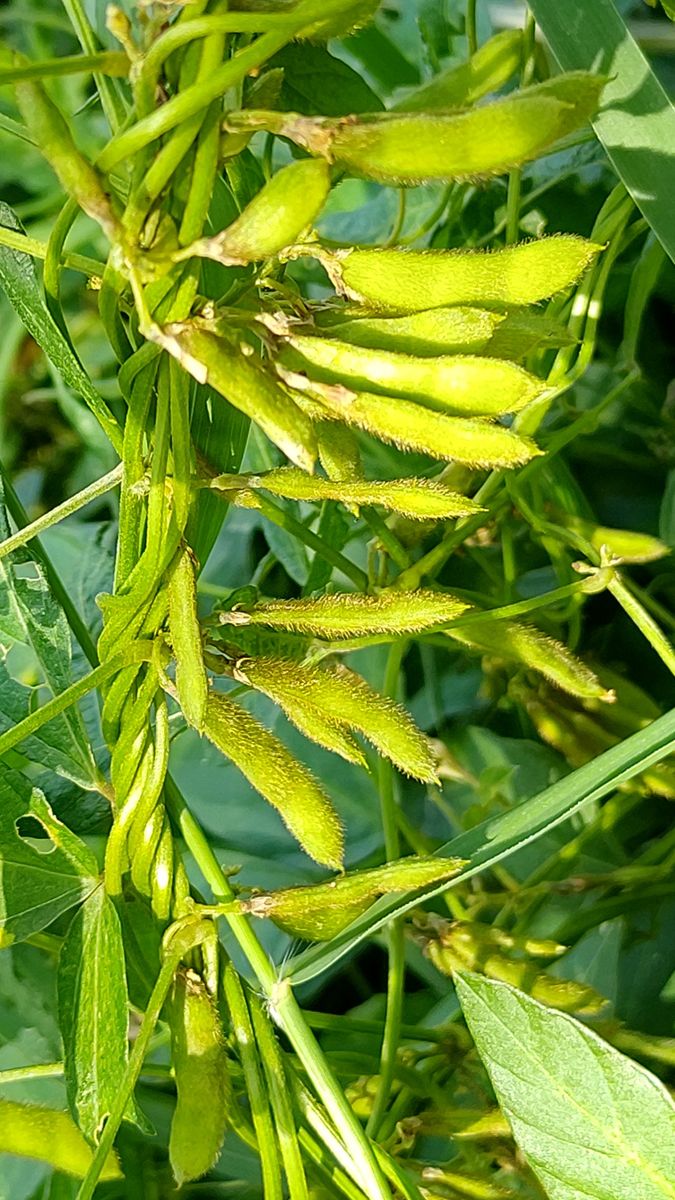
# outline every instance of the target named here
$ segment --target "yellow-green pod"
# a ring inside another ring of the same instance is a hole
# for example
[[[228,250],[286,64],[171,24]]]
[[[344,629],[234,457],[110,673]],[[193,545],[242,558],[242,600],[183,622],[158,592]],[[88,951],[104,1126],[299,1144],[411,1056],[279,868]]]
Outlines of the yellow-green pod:
[[[467,624],[461,629],[448,629],[447,634],[455,640],[502,658],[515,660],[540,673],[561,689],[582,699],[600,699],[611,702],[613,697],[589,668],[560,642],[547,636],[534,626],[498,619],[489,622],[481,620],[473,626]]]
[[[329,479],[335,481],[353,481],[363,478],[363,467],[357,438],[353,431],[346,426],[326,421],[317,421],[316,427],[319,461]]]
[[[343,836],[341,824],[330,800],[317,780],[305,766],[295,759],[283,744],[243,708],[222,694],[211,693],[208,701],[205,734],[223,754],[230,758],[258,792],[277,810],[290,831],[308,855],[323,865],[337,869],[341,868],[343,855]]]
[[[260,488],[285,499],[313,501],[333,500],[339,501],[352,508],[362,505],[378,505],[416,520],[442,520],[473,514],[482,510],[476,502],[438,482],[416,478],[385,481],[334,482],[317,476],[309,476],[295,467],[276,469],[257,476],[248,476],[247,487]],[[217,485],[219,476],[211,483]]]
[[[111,241],[119,241],[121,237],[121,226],[99,174],[77,148],[67,122],[39,81],[26,79],[14,84],[17,103],[27,127],[39,149],[55,172],[64,189],[90,217],[99,223]]]
[[[365,767],[366,761],[363,752],[348,730],[348,724],[334,716],[335,711],[318,706],[304,686],[307,676],[307,668],[292,660],[264,658],[246,659],[238,660],[234,669],[234,677],[270,697],[284,712],[290,721],[308,738],[350,762]]]
[[[603,247],[573,235],[556,235],[492,251],[432,250],[420,251],[390,248],[360,248],[332,251],[311,244],[300,248],[299,253],[319,258],[339,292],[364,305],[384,312],[409,313],[446,306],[465,305],[501,309],[526,306],[549,298],[574,284],[593,261]]]
[[[332,717],[342,725],[360,732],[385,756],[390,758],[403,772],[426,782],[437,782],[434,757],[431,744],[416,726],[404,708],[376,692],[359,676],[345,668],[330,668],[299,664],[289,660],[265,658],[248,660],[241,666],[239,676],[268,695],[295,721],[294,708],[308,705],[326,718]]]
[[[486,345],[484,351],[488,356],[519,361],[534,350],[573,345],[576,341],[565,325],[544,313],[517,310],[508,314],[500,321]]]
[[[67,1112],[41,1106],[24,1104],[0,1098],[0,1153],[36,1160],[70,1176],[81,1179],[85,1176],[92,1162],[93,1151]],[[100,1176],[101,1181],[119,1180],[123,1178],[115,1153],[111,1151],[104,1164]]]
[[[521,437],[505,427],[484,420],[450,416],[401,398],[364,392],[356,393],[340,385],[334,386],[311,382],[296,374],[287,377],[295,386],[308,387],[312,397],[319,397],[327,415],[372,434],[380,440],[442,460],[459,462],[470,466],[490,468],[496,467],[511,468],[521,465],[541,453],[531,439]]]
[[[241,906],[256,917],[267,917],[294,936],[316,941],[327,940],[335,936],[360,915],[379,897],[389,894],[412,892],[452,879],[465,866],[465,860],[436,858],[412,857],[369,870],[346,874],[322,884],[295,887],[276,892],[255,894]]]
[[[499,90],[518,70],[521,64],[522,46],[522,33],[518,30],[507,30],[499,33],[483,44],[465,63],[447,68],[435,75],[433,79],[409,92],[404,98],[393,105],[391,111],[402,112],[427,111],[468,106],[486,94]]]
[[[599,525],[565,513],[562,518],[564,524],[581,534],[599,551],[605,546],[613,557],[629,563],[646,563],[656,561],[670,553],[670,547],[656,537],[638,531],[619,529]]]
[[[469,607],[465,602],[447,593],[422,589],[412,592],[391,588],[374,595],[355,593],[328,594],[317,598],[263,601],[247,612],[237,609],[222,612],[219,618],[222,624],[263,624],[279,630],[303,633],[320,638],[339,639],[385,634],[398,636],[444,625],[452,621]]]
[[[503,173],[529,161],[585,122],[595,113],[606,78],[579,71],[529,87],[486,105],[453,112],[386,113],[338,118],[309,117],[295,113],[279,113],[248,110],[228,117],[228,126],[234,129],[255,127],[265,129],[291,140],[316,155],[322,156],[358,175],[384,183],[414,185],[434,181],[471,180]]]
[[[315,22],[307,29],[303,31],[301,36],[308,39],[324,41],[333,38],[344,37],[356,31],[371,21],[381,4],[381,0],[343,0],[338,12],[333,15],[329,15]]]
[[[334,339],[288,334],[278,357],[284,366],[294,371],[307,371],[311,377],[327,383],[341,383],[355,390],[416,400],[439,410],[458,415],[496,416],[519,411],[545,391],[544,383],[514,363],[497,359],[474,356],[448,356],[419,358],[395,351],[367,349]]]
[[[208,692],[208,679],[203,658],[201,631],[197,612],[195,567],[191,551],[184,546],[178,552],[170,568],[168,587],[170,633],[176,665],[176,685],[180,704],[186,720],[201,733],[203,729]]]
[[[178,1186],[201,1177],[212,1168],[220,1153],[233,1101],[224,1040],[219,1015],[201,977],[194,971],[180,969],[176,976],[168,1012],[171,1031],[171,1054],[177,1092],[177,1100],[171,1124],[169,1144],[169,1155],[174,1177]]]
[[[318,159],[306,159],[286,165],[270,179],[231,225],[216,236],[199,240],[180,252],[179,258],[194,256],[210,258],[227,265],[238,265],[276,256],[286,246],[294,242],[311,227],[322,208],[330,190],[330,169],[325,161]]]
[[[189,324],[167,326],[158,337],[163,347],[176,357],[188,372],[201,383],[208,383],[235,407],[255,422],[290,460],[305,470],[312,472],[317,456],[316,436],[311,421],[277,382],[248,354],[210,332]]]
[[[464,306],[430,309],[398,317],[381,317],[365,315],[353,305],[343,310],[328,309],[316,312],[314,319],[322,334],[336,337],[352,345],[371,349],[388,350],[423,357],[451,354],[479,354],[489,345],[505,316],[489,310]]]

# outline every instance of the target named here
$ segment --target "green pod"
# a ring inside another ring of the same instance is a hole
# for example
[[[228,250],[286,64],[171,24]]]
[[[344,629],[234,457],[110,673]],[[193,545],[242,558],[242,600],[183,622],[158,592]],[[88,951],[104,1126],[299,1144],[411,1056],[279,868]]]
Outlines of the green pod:
[[[17,103],[29,132],[42,153],[50,164],[67,194],[75,199],[84,212],[100,224],[111,242],[121,241],[121,227],[99,174],[77,148],[67,123],[60,111],[48,95],[42,84],[36,80],[24,80],[14,85]]]
[[[385,183],[412,186],[433,181],[474,180],[502,174],[533,159],[585,122],[595,113],[606,78],[578,72],[551,79],[485,105],[452,112],[387,113],[339,118],[307,117],[302,114],[246,111],[228,118],[232,128],[263,128],[291,140],[314,154],[336,163],[359,176]]]
[[[186,546],[178,551],[169,572],[168,592],[169,610],[169,626],[176,666],[176,685],[180,704],[186,720],[201,733],[204,725],[208,692],[208,680],[203,657],[201,631],[197,612],[196,575],[194,562],[191,552]]]
[[[514,433],[510,429],[481,420],[446,415],[404,399],[370,393],[355,393],[343,387],[309,383],[304,376],[288,374],[288,382],[296,387],[308,388],[312,398],[319,397],[327,416],[364,430],[383,441],[445,461],[455,461],[469,466],[490,468],[499,467],[510,468],[521,465],[541,453],[533,442]]]
[[[353,431],[346,426],[327,421],[317,421],[316,426],[319,461],[329,479],[333,481],[356,481],[363,478],[363,467],[357,438]]]
[[[206,735],[220,751],[232,761],[261,795],[277,809],[288,828],[307,854],[323,865],[337,869],[341,868],[343,853],[343,835],[340,822],[329,798],[311,772],[293,756],[281,742],[244,709],[222,694],[213,693],[209,698],[205,728]]]
[[[240,659],[234,667],[234,678],[269,696],[282,710],[289,719],[306,737],[350,762],[363,767],[367,765],[363,752],[349,731],[347,723],[336,718],[333,711],[327,710],[316,704],[303,685],[307,673],[306,668],[291,659]]]
[[[613,693],[607,690],[592,671],[560,642],[546,635],[534,626],[496,619],[489,622],[480,619],[473,627],[467,623],[460,629],[447,631],[447,635],[458,641],[501,658],[515,660],[536,671],[563,690],[582,699],[599,699],[610,702],[613,698]]]
[[[227,265],[239,265],[275,256],[310,228],[324,205],[330,189],[330,169],[325,161],[317,159],[306,159],[286,165],[270,179],[231,225],[216,236],[199,240],[181,252],[180,257],[199,256],[213,259]]]
[[[483,96],[500,88],[513,76],[520,67],[522,51],[522,33],[517,30],[507,30],[499,33],[487,41],[466,62],[439,72],[433,79],[409,92],[404,98],[393,105],[390,111],[399,112],[427,111],[468,106]]]
[[[332,482],[317,476],[308,476],[295,468],[280,468],[259,476],[249,486],[259,486],[275,495],[294,500],[333,500],[341,502],[349,507],[377,505],[415,520],[444,520],[472,514],[482,511],[475,501],[435,481],[415,478],[383,481]]]
[[[429,783],[437,782],[434,755],[429,741],[416,726],[404,708],[376,692],[359,676],[343,667],[326,668],[277,658],[248,659],[238,667],[237,676],[272,698],[294,722],[296,708],[308,705],[316,712],[362,734],[385,756],[391,759],[404,773]]]
[[[92,1163],[93,1151],[69,1115],[65,1112],[41,1106],[24,1104],[0,1098],[0,1153],[36,1160],[70,1176],[83,1179]],[[100,1176],[101,1181],[119,1180],[123,1178],[115,1153],[111,1151],[104,1164]]]
[[[208,383],[235,407],[256,423],[279,449],[296,465],[309,472],[313,470],[317,455],[316,435],[311,420],[301,411],[288,394],[252,357],[216,335],[189,324],[166,326],[157,336],[163,347],[177,358],[188,372],[201,383]]]
[[[168,1012],[171,1034],[171,1054],[177,1092],[177,1099],[170,1130],[169,1155],[174,1177],[178,1186],[201,1177],[212,1168],[220,1153],[233,1101],[224,1041],[219,1015],[201,977],[193,970],[180,970],[176,975]]]
[[[619,529],[597,525],[592,522],[564,513],[561,518],[563,523],[585,537],[599,553],[605,546],[614,558],[630,563],[646,563],[656,561],[670,553],[670,547],[656,537],[638,531]]]
[[[535,350],[574,345],[576,340],[564,324],[542,312],[517,310],[506,315],[498,324],[485,348],[484,353],[492,357],[519,361]]]
[[[511,362],[473,356],[446,356],[421,359],[393,351],[367,349],[334,339],[287,334],[279,358],[282,364],[293,371],[305,371],[322,382],[343,384],[355,390],[416,400],[442,411],[457,415],[496,416],[519,411],[546,390],[543,382]]]
[[[392,248],[360,248],[332,251],[310,245],[300,248],[299,253],[317,257],[325,267],[337,291],[366,306],[383,312],[410,313],[446,306],[466,305],[500,309],[526,306],[549,298],[574,284],[593,261],[603,247],[573,235],[556,235],[491,251],[408,250]]]
[[[317,21],[310,27],[302,32],[302,36],[310,39],[323,41],[334,38],[339,38],[347,36],[370,22],[381,5],[381,0],[343,0],[340,11]]]
[[[347,343],[365,348],[394,351],[419,357],[425,357],[449,354],[480,354],[488,345],[506,316],[488,310],[463,306],[425,310],[399,317],[368,316],[354,306],[345,313],[344,309],[318,310],[313,318],[324,335],[334,336]]]
[[[440,626],[452,621],[469,607],[465,602],[447,593],[422,589],[412,592],[391,588],[374,595],[355,593],[329,594],[313,599],[271,600],[259,603],[251,611],[232,610],[220,613],[220,623],[237,625],[262,624],[278,630],[302,633],[321,638],[336,639],[382,635],[402,635]]]
[[[242,904],[243,909],[258,917],[267,917],[292,935],[314,941],[330,940],[370,907],[377,898],[389,894],[412,892],[451,880],[465,864],[465,860],[436,858],[412,857],[369,870],[347,874],[317,885],[295,887],[276,892],[256,894]]]

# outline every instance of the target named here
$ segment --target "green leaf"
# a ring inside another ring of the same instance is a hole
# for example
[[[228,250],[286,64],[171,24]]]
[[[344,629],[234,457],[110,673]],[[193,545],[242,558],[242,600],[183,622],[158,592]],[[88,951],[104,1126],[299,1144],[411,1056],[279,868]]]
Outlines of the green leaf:
[[[97,885],[98,866],[84,843],[57,820],[41,792],[34,788],[31,794],[28,782],[19,774],[2,764],[0,768],[0,946],[22,940],[51,924],[55,919],[87,897]],[[20,835],[16,823],[24,817],[29,830],[33,824],[36,836]]]
[[[485,1064],[501,1106],[512,1127],[515,1138],[552,1200],[661,1200],[675,1197],[675,1106],[662,1082],[568,1015],[547,1008],[511,986],[471,973],[456,974],[456,988],[469,1029]]]
[[[288,45],[270,60],[269,67],[283,67],[284,74],[279,107],[300,112],[306,115],[326,114],[330,116],[342,116],[352,113],[373,112],[383,109],[382,102],[365,80],[348,64],[330,53],[324,46],[305,43]]]
[[[32,259],[26,254],[0,244],[0,285],[30,334],[61,374],[65,383],[83,398],[117,451],[121,453],[122,435],[119,426],[45,306],[38,284]],[[10,207],[0,200],[0,226],[22,232],[21,225]]]
[[[58,978],[59,1021],[64,1044],[66,1085],[71,1111],[79,1127],[89,1142],[95,1144],[103,1122],[109,1114],[123,1081],[128,1059],[128,1003],[122,937],[119,919],[114,905],[102,887],[98,887],[88,898],[72,921],[60,954]]]
[[[591,4],[582,4],[577,0],[532,0],[530,7],[563,70],[591,69],[609,76],[598,115],[593,122],[595,130],[621,179],[671,258],[675,260],[675,230],[672,219],[673,159],[675,152],[675,109],[611,0],[596,0]]]

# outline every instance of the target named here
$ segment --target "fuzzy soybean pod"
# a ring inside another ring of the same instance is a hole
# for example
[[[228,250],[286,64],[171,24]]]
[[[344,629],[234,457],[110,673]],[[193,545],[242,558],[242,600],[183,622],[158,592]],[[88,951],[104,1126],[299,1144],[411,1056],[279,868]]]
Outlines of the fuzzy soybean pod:
[[[309,472],[313,470],[317,455],[316,435],[311,421],[273,377],[254,361],[251,356],[224,339],[190,324],[179,324],[166,327],[154,335],[162,346],[179,360],[187,371],[201,383],[208,383],[235,407],[256,423],[279,449],[296,465]]]
[[[268,695],[295,721],[295,709],[299,705],[301,711],[309,710],[324,719],[332,719],[341,726],[358,731],[406,774],[429,783],[437,782],[434,757],[431,744],[416,726],[404,708],[373,690],[361,677],[342,667],[328,668],[299,663],[279,658],[248,659],[238,664],[237,677]]]
[[[465,860],[424,857],[412,857],[369,870],[347,874],[322,884],[295,887],[276,892],[255,894],[241,906],[255,916],[269,918],[292,935],[314,941],[327,940],[335,936],[370,907],[377,898],[389,894],[412,892],[452,879],[465,864]]]
[[[2,1098],[0,1102],[0,1153],[36,1160],[47,1164],[57,1171],[76,1178],[84,1178],[91,1164],[93,1152],[70,1116],[65,1112],[41,1106],[18,1103]],[[111,1152],[104,1164],[100,1177],[101,1181],[122,1180],[122,1174],[115,1153]]]
[[[440,520],[475,514],[482,510],[476,502],[436,481],[415,478],[384,481],[368,481],[364,480],[335,482],[316,476],[309,476],[295,467],[275,469],[257,476],[248,476],[247,485],[255,489],[260,488],[285,499],[316,501],[330,500],[339,501],[353,509],[363,505],[378,505],[414,520]],[[218,477],[211,485],[218,483]]]
[[[563,690],[582,699],[598,699],[610,702],[614,699],[614,693],[606,689],[594,673],[560,642],[548,636],[533,626],[505,620],[488,621],[480,620],[473,626],[467,624],[461,629],[447,631],[448,635],[460,642],[501,658],[515,660],[536,671]]]
[[[231,225],[215,236],[194,242],[177,256],[181,258],[196,256],[210,258],[227,265],[239,265],[275,256],[284,248],[297,240],[312,225],[322,208],[330,190],[330,169],[325,161],[318,159],[306,159],[286,165],[270,179]]]
[[[489,310],[464,306],[432,309],[397,317],[382,317],[365,315],[357,306],[348,306],[347,311],[331,309],[316,311],[314,320],[324,336],[335,337],[354,346],[397,352],[422,357],[450,354],[479,354],[487,347],[505,316]]]
[[[53,169],[67,194],[73,197],[84,211],[100,224],[111,242],[121,241],[121,227],[99,174],[77,148],[68,125],[60,111],[48,95],[42,84],[36,80],[24,80],[14,84],[17,103],[29,132],[42,153]]]
[[[357,436],[353,430],[344,425],[340,426],[333,422],[320,420],[315,423],[317,439],[319,461],[328,478],[333,481],[357,481],[363,478],[364,471]]]
[[[603,247],[573,235],[559,235],[522,243],[495,251],[411,250],[392,248],[359,248],[330,251],[318,246],[301,247],[298,252],[319,258],[327,271],[337,291],[369,308],[401,314],[454,305],[473,305],[499,310],[530,305],[547,299],[574,284],[594,260]]]
[[[249,611],[234,609],[220,613],[220,623],[237,625],[262,624],[278,630],[302,633],[321,638],[341,639],[365,636],[389,635],[398,636],[444,625],[452,621],[469,607],[467,603],[448,593],[423,589],[411,592],[390,588],[373,595],[354,593],[329,594],[312,599],[271,600],[259,603]]]
[[[541,453],[535,443],[500,425],[492,424],[485,420],[451,416],[401,398],[363,392],[356,393],[341,385],[333,386],[307,381],[306,377],[295,374],[285,376],[290,384],[308,390],[311,396],[319,398],[327,416],[368,432],[380,440],[445,461],[453,461],[474,467],[492,468],[496,467],[511,468],[524,464]]]
[[[287,334],[279,356],[282,364],[292,370],[303,370],[323,382],[343,384],[355,390],[405,398],[422,402],[438,410],[458,415],[495,416],[519,411],[545,391],[544,383],[514,363],[475,356],[443,356],[420,359],[397,351],[367,349],[334,339]]]
[[[170,633],[176,665],[176,685],[180,704],[187,721],[199,731],[203,732],[208,692],[208,680],[203,657],[201,633],[197,611],[195,563],[188,547],[182,547],[178,552],[169,570],[168,592]]]
[[[490,39],[474,53],[468,61],[442,71],[431,80],[410,92],[393,106],[390,111],[399,112],[415,112],[463,107],[473,103],[484,95],[498,90],[515,74],[521,64],[522,48],[522,33],[518,30],[505,30]]]
[[[237,766],[253,786],[279,813],[287,827],[308,855],[324,865],[338,870],[343,864],[343,834],[341,824],[330,800],[312,773],[292,755],[282,743],[243,708],[224,695],[212,693],[208,701],[205,732],[214,745]]]
[[[178,1186],[201,1177],[212,1168],[220,1153],[232,1104],[232,1092],[223,1035],[218,1011],[200,976],[192,970],[180,969],[176,975],[168,1012],[171,1034],[171,1054],[177,1092],[177,1101],[171,1124],[169,1154],[174,1177]]]

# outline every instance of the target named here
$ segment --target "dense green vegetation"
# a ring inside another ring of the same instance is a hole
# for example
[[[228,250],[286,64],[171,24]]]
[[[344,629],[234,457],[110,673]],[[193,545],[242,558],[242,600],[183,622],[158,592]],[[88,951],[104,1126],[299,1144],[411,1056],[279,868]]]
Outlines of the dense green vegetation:
[[[675,478],[672,348],[675,163],[672,2],[531,0],[530,7],[470,0],[168,0],[108,7],[84,0],[12,0],[0,12],[0,816],[0,1200],[158,1200],[175,1194],[269,1200],[675,1200],[674,708]]]

